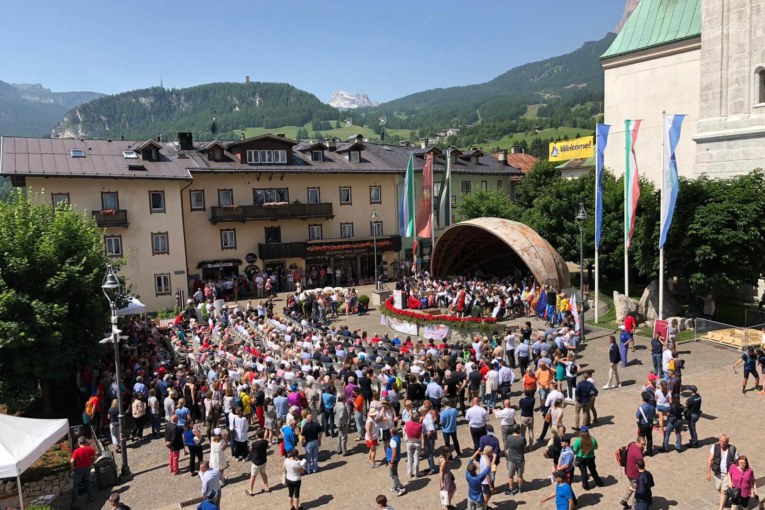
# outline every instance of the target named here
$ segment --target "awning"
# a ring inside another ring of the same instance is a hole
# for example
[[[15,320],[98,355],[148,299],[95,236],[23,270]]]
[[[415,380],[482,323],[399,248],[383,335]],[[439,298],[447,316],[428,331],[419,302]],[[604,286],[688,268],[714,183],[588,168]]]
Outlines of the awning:
[[[242,263],[242,259],[221,259],[219,260],[201,261],[197,264],[197,268],[209,269],[214,268],[239,267]]]
[[[146,306],[142,303],[135,297],[131,297],[128,302],[127,306],[123,308],[118,309],[116,313],[118,317],[119,316],[139,315],[140,314],[146,313]]]

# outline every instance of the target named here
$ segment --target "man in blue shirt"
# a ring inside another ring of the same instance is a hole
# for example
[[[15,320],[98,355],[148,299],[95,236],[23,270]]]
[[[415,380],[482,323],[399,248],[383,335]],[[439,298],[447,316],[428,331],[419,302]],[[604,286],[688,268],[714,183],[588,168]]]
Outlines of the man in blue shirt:
[[[479,448],[473,455],[467,467],[466,474],[466,478],[468,486],[468,493],[467,510],[479,510],[485,508],[484,504],[483,495],[482,482],[492,471],[496,471],[496,465],[492,464],[480,472],[478,472],[478,466],[476,463],[482,452]]]
[[[642,398],[643,402],[637,409],[635,415],[638,426],[638,433],[639,437],[645,437],[646,441],[646,450],[645,455],[651,456],[653,448],[653,439],[652,435],[654,418],[656,414],[656,408],[650,403],[651,395],[647,392],[642,392]]]
[[[442,408],[440,416],[440,424],[442,429],[445,446],[450,447],[451,441],[454,441],[454,448],[458,456],[461,456],[461,449],[458,441],[456,428],[457,422],[457,409],[450,406],[448,398],[442,398]]]
[[[393,483],[391,490],[399,496],[403,495],[405,493],[405,489],[398,476],[398,467],[401,457],[401,438],[398,433],[398,430],[395,426],[390,429],[391,437],[385,448],[386,452],[386,459],[389,466],[391,479]]]
[[[569,484],[564,481],[566,475],[562,472],[559,471],[554,474],[554,478],[556,483],[556,488],[555,493],[541,500],[541,505],[544,505],[548,501],[555,498],[556,510],[573,510],[575,505],[573,492]]]
[[[277,421],[280,426],[283,424],[286,417],[289,411],[289,402],[288,398],[283,394],[284,390],[282,386],[277,389],[277,396],[273,399],[273,403],[276,413]]]

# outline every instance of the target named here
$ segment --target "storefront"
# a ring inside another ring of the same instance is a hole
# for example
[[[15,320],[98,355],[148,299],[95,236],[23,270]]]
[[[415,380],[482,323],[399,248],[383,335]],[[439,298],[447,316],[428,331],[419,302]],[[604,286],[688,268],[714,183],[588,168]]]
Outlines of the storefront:
[[[389,272],[386,260],[394,260],[401,246],[401,238],[397,236],[387,236],[376,239],[352,239],[309,241],[306,247],[306,262],[309,269],[313,265],[308,261],[317,260],[326,261],[324,266],[318,263],[316,267],[325,267],[333,273],[328,279],[335,286],[374,284],[375,266],[375,250],[377,255],[378,274],[384,277]]]
[[[242,264],[241,259],[222,259],[224,260],[201,261],[196,268],[201,269],[203,281],[218,281],[239,275],[239,269]]]

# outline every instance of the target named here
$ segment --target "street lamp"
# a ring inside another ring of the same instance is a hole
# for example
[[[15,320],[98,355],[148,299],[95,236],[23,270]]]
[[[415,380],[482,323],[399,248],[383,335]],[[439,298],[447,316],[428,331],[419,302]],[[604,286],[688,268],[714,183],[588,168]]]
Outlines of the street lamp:
[[[583,204],[584,203],[580,203],[580,209],[575,219],[579,227],[580,233],[580,289],[581,309],[581,313],[577,310],[580,317],[580,340],[584,343],[585,337],[584,310],[583,275],[583,244],[584,226],[587,219],[587,214]]]
[[[376,208],[373,208],[370,218],[372,223],[373,245],[374,268],[375,290],[379,290],[378,269],[377,259],[376,240],[376,228],[378,217],[376,210]]]
[[[115,371],[115,376],[117,384],[117,397],[119,409],[119,413],[118,417],[120,432],[121,468],[121,476],[123,480],[129,477],[130,473],[127,455],[125,423],[121,387],[121,377],[119,347],[119,337],[120,331],[117,327],[117,306],[116,302],[121,290],[121,286],[117,277],[111,264],[107,264],[106,269],[106,273],[102,285],[102,290],[110,305],[111,313],[111,332],[114,351]]]

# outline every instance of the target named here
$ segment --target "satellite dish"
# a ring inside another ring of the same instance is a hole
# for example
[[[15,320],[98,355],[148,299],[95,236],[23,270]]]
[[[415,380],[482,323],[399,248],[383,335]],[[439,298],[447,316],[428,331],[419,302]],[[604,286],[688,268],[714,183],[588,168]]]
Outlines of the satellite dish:
[[[353,118],[346,118],[345,121],[345,127],[352,127],[353,124],[352,119]]]
[[[386,116],[383,116],[379,118],[379,124],[380,126],[384,126],[386,123]]]

